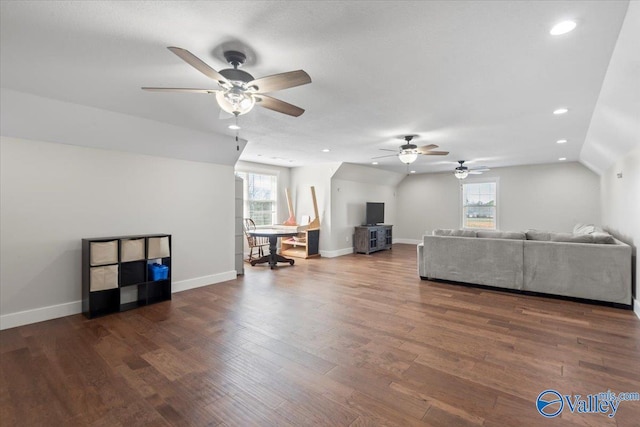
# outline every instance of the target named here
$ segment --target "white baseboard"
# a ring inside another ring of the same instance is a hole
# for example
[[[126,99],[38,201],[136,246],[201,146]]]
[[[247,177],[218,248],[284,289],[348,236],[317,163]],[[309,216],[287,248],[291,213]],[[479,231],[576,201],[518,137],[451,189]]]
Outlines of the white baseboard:
[[[15,327],[63,317],[80,313],[82,312],[82,301],[75,301],[66,303],[7,314],[0,316],[0,330],[8,329]]]
[[[640,302],[636,299],[634,299],[634,312],[639,319],[640,317]]]
[[[56,305],[32,309],[0,316],[0,330],[2,330],[25,325],[77,314],[82,313],[82,301],[75,301]],[[234,279],[237,277],[236,270],[185,280],[172,283],[172,293],[181,292],[187,290],[209,285]]]
[[[417,239],[404,239],[401,238],[397,239],[393,239],[393,243],[396,244],[396,243],[403,244],[412,244],[417,245],[423,242],[423,240]]]
[[[353,247],[350,247],[346,248],[335,250],[330,251],[322,250],[319,251],[321,256],[327,258],[332,258],[341,256],[346,255],[353,254],[354,249]]]
[[[184,291],[209,285],[226,281],[236,279],[237,275],[236,270],[224,272],[212,275],[204,276],[196,278],[184,280],[172,283],[172,293],[175,293]]]

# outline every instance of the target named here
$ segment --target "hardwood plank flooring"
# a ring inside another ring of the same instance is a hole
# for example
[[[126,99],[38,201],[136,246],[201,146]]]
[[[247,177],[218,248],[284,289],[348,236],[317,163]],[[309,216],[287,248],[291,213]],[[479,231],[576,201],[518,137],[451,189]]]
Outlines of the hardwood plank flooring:
[[[615,417],[598,414],[573,414],[566,410],[553,421],[542,417],[534,406],[539,392],[551,388],[565,394],[591,394],[611,390],[615,392],[640,392],[640,321],[631,311],[541,297],[525,296],[444,283],[421,281],[416,272],[415,245],[394,245],[393,250],[366,255],[350,255],[332,259],[314,258],[272,270],[262,265],[246,268],[246,276],[231,281],[175,294],[172,301],[91,320],[78,315],[0,331],[0,423],[4,426],[355,426],[551,426],[640,426],[640,401],[622,402]]]

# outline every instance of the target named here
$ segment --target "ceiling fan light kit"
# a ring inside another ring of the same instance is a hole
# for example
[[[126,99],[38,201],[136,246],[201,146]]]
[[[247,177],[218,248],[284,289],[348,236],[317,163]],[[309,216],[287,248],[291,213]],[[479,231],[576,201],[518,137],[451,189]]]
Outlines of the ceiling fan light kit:
[[[235,86],[225,92],[216,92],[216,99],[219,106],[225,111],[236,116],[245,114],[252,110],[256,102],[254,97],[244,92],[239,87]]]
[[[414,162],[417,158],[418,157],[418,153],[413,149],[406,149],[401,151],[398,157],[400,161],[406,164],[410,164]]]
[[[265,94],[310,83],[311,79],[305,71],[301,70],[292,71],[255,79],[252,75],[237,68],[245,63],[247,57],[244,53],[232,50],[224,52],[225,59],[233,68],[225,69],[218,72],[186,49],[175,47],[168,47],[168,49],[190,65],[217,83],[220,89],[173,88],[143,87],[142,90],[161,92],[215,93],[217,102],[221,109],[237,117],[251,111],[256,104],[268,109],[295,117],[300,116],[306,110],[267,95]]]
[[[466,170],[458,170],[457,167],[454,173],[456,178],[460,180],[466,179],[468,175],[468,171]]]
[[[375,157],[371,159],[374,159],[386,157],[397,156],[400,161],[408,165],[416,161],[419,155],[448,155],[450,152],[440,151],[430,151],[438,147],[436,144],[430,144],[425,146],[419,147],[410,141],[419,135],[407,135],[400,138],[404,139],[405,143],[399,147],[399,151],[395,154]],[[380,149],[384,151],[392,151],[396,152],[396,150],[384,149]],[[378,164],[375,161],[374,164]]]
[[[485,166],[478,167],[471,169],[466,166],[464,166],[465,160],[458,160],[459,165],[454,170],[454,175],[457,179],[462,180],[468,177],[469,174],[473,174],[478,175],[490,170],[490,169]]]

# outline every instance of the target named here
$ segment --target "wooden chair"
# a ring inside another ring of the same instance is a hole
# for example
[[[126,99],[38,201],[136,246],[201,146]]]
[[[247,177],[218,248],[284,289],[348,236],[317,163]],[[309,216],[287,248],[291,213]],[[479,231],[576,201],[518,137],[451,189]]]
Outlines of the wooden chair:
[[[269,241],[268,237],[259,237],[251,236],[248,232],[255,230],[256,226],[253,220],[249,218],[244,218],[244,231],[250,251],[247,259],[245,259],[246,262],[250,262],[254,259],[253,256],[253,251],[255,247],[257,250],[257,260],[264,255],[263,247],[269,246]]]

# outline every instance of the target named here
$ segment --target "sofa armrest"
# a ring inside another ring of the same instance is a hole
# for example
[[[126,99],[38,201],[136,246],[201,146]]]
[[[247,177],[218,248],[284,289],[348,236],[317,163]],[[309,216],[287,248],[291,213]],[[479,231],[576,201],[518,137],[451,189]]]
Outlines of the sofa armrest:
[[[422,278],[426,278],[424,267],[424,243],[421,243],[417,245],[417,263],[418,275]]]

